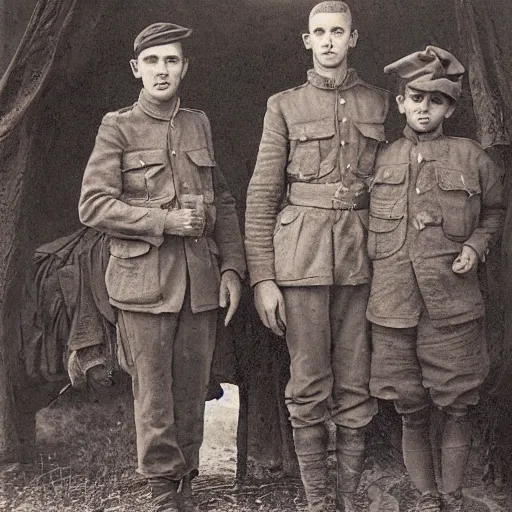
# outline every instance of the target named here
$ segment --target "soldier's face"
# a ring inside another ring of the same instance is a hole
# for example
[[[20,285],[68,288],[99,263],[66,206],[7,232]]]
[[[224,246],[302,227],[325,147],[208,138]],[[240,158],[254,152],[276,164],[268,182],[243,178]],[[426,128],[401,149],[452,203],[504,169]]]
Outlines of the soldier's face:
[[[406,86],[405,95],[399,95],[396,99],[400,112],[406,116],[407,124],[415,131],[421,133],[427,133],[436,130],[443,121],[451,116],[455,109],[455,104],[445,95],[439,92],[422,92]]]
[[[174,97],[181,81],[187,72],[188,66],[188,61],[184,58],[181,44],[178,42],[151,47],[146,49],[141,52],[136,60],[134,59],[130,61],[132,71],[135,77],[142,79],[143,85],[146,90],[151,97],[158,102],[164,102],[169,100]]]
[[[352,31],[351,26],[352,22],[350,13],[318,13],[311,18],[309,24],[309,33],[303,35],[303,40],[306,48],[312,50],[315,67],[322,69],[331,69],[339,67],[346,62],[348,50],[356,46],[358,37],[357,30]]]

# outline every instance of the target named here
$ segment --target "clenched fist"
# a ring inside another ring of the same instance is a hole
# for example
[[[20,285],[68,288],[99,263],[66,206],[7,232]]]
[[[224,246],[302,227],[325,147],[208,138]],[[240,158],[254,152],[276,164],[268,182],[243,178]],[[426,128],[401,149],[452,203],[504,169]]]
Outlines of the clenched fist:
[[[164,232],[168,234],[180,236],[198,237],[203,235],[205,224],[205,217],[203,213],[196,209],[182,208],[184,209],[171,210],[167,211],[164,224]]]

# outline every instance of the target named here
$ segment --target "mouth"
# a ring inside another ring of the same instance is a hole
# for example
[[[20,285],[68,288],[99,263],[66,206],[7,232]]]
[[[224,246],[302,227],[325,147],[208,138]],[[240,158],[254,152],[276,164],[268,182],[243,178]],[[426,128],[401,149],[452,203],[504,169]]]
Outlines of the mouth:
[[[430,118],[428,117],[422,117],[418,118],[418,123],[421,124],[428,124],[430,122]]]
[[[323,52],[323,55],[329,56],[333,56],[336,55],[335,52],[331,51],[326,51],[328,52]]]
[[[155,83],[155,88],[159,90],[163,90],[169,87],[170,85],[169,83],[164,81],[165,82],[159,82]]]

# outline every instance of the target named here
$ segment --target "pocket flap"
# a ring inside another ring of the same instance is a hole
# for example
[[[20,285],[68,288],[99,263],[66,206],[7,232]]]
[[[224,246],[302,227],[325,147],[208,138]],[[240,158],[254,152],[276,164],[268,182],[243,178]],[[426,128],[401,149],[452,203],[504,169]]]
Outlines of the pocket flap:
[[[295,220],[299,215],[300,214],[300,210],[299,209],[288,206],[281,213],[281,215],[279,221],[281,225],[285,225],[289,224]]]
[[[187,155],[194,164],[200,167],[213,167],[216,165],[207,148],[205,147],[191,150],[186,150]]]
[[[296,140],[303,141],[325,139],[333,137],[335,133],[335,127],[332,119],[320,119],[322,120],[311,121],[300,123],[291,124],[289,128],[289,136],[290,140]]]
[[[376,217],[370,214],[369,219],[369,231],[377,233],[387,233],[393,231],[397,228],[399,224],[402,220],[402,218],[396,219],[382,218]]]
[[[381,124],[370,123],[354,122],[354,124],[357,129],[363,136],[379,141],[386,141],[384,126]]]
[[[118,258],[126,259],[135,257],[140,256],[149,252],[151,245],[147,242],[139,240],[130,240],[115,238],[110,238],[110,254]]]
[[[481,192],[480,184],[477,177],[467,173],[461,170],[442,167],[437,167],[436,172],[437,180],[440,188],[447,191],[452,190],[464,190],[470,195],[477,194]]]
[[[164,165],[167,161],[167,149],[155,149],[151,150],[140,150],[123,153],[122,160],[123,171],[138,168],[142,169],[143,168],[154,165]]]
[[[382,166],[377,168],[376,173],[372,181],[371,186],[380,183],[392,185],[397,185],[401,184],[405,181],[406,173],[408,168],[408,164],[402,164],[400,165],[390,165]]]

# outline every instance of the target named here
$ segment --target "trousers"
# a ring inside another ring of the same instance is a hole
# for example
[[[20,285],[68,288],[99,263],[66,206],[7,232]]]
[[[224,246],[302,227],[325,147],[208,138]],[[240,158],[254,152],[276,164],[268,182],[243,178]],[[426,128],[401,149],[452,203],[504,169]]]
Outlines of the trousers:
[[[217,310],[193,314],[190,308],[190,300],[186,300],[180,313],[149,314],[136,312],[120,311],[118,316],[119,358],[121,366],[131,375],[132,383],[137,444],[138,472],[147,478],[162,477],[179,480],[188,473],[197,472],[199,464],[199,450],[202,444],[205,401],[216,337]]]
[[[369,423],[377,411],[377,402],[369,393],[370,363],[370,345],[367,321],[365,315],[369,290],[368,284],[353,286],[328,286],[282,287],[287,320],[286,340],[290,356],[290,378],[285,391],[285,398],[293,428],[300,428],[319,424],[330,418],[335,424],[351,428],[359,428]]]

